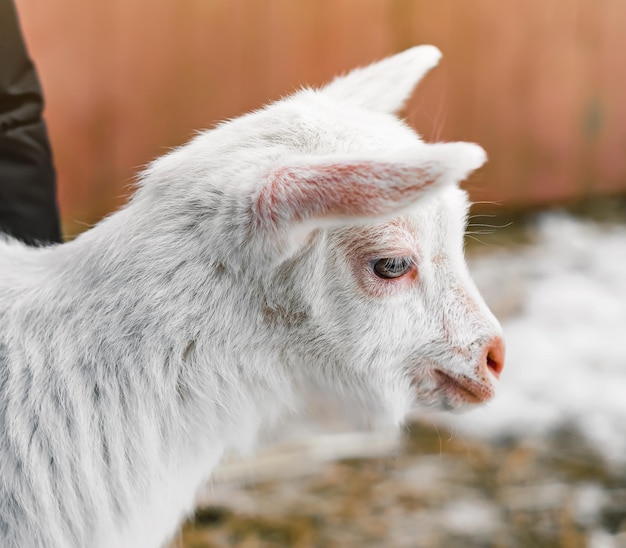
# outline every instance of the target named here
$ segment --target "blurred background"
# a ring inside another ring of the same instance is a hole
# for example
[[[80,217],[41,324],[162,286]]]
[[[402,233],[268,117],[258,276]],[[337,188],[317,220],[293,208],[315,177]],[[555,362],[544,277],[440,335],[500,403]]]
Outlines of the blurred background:
[[[246,463],[227,463],[200,505],[196,521],[186,525],[175,546],[586,546],[601,547],[626,546],[626,237],[626,2],[620,0],[136,0],[132,1],[16,0],[25,38],[40,75],[46,100],[46,116],[59,178],[59,198],[65,236],[73,236],[125,202],[137,172],[152,159],[204,129],[308,85],[320,85],[340,73],[417,44],[434,43],[445,53],[440,66],[425,78],[403,114],[425,139],[478,141],[488,152],[491,161],[466,184],[473,200],[482,203],[471,220],[468,243],[472,271],[492,308],[503,321],[508,343],[508,360],[499,397],[486,409],[457,418],[420,414],[402,441],[349,434],[300,438]]]
[[[170,147],[184,143],[194,132],[288,94],[304,84],[321,85],[339,73],[417,44],[433,43],[445,53],[442,62],[423,82],[405,114],[426,140],[467,140],[479,142],[489,153],[491,161],[471,187],[474,200],[495,200],[510,209],[566,201],[626,191],[626,73],[623,53],[626,49],[626,3],[622,0],[216,0],[174,0],[83,2],[76,0],[16,0],[25,36],[41,77],[47,101],[46,113],[58,169],[61,210],[67,233],[76,231],[76,221],[91,223],[121,204],[138,169]]]

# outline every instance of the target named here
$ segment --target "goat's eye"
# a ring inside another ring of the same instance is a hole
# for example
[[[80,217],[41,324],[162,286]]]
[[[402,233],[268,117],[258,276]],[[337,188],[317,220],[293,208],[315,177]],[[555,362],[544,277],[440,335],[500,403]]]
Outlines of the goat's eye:
[[[376,275],[381,278],[388,279],[398,278],[408,272],[413,265],[413,260],[409,257],[398,257],[396,258],[383,258],[375,261],[373,265],[373,269]]]

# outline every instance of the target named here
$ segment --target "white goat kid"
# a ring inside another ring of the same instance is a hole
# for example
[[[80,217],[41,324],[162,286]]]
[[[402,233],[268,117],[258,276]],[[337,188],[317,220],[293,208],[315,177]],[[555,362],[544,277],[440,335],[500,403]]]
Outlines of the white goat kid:
[[[318,90],[306,89],[257,112],[223,124],[152,163],[128,205],[70,243],[33,250],[7,238],[0,243],[0,546],[5,547],[153,547],[166,542],[193,507],[194,496],[224,452],[249,450],[268,427],[299,410],[310,391],[323,391],[368,427],[398,427],[416,402],[450,409],[490,399],[503,362],[500,329],[469,278],[462,251],[468,200],[456,184],[486,160],[482,148],[468,143],[427,144],[395,116],[421,76],[439,61],[439,51],[423,45],[351,73]]]

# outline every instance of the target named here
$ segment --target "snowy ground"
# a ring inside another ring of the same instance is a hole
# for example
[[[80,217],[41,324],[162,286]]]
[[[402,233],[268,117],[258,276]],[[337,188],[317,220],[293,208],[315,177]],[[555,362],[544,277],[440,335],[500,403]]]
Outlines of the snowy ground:
[[[626,225],[599,225],[590,221],[581,221],[565,215],[549,214],[540,218],[534,243],[524,247],[484,254],[470,262],[470,268],[481,291],[503,323],[507,345],[507,359],[498,395],[489,406],[461,416],[443,419],[466,433],[478,436],[515,435],[528,436],[543,435],[563,425],[574,425],[610,460],[626,460]]]

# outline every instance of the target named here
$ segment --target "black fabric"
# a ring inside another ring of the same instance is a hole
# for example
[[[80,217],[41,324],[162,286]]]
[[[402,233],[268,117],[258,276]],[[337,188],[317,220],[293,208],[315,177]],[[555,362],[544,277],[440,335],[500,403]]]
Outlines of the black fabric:
[[[61,241],[58,209],[56,201],[56,177],[46,127],[42,118],[43,102],[42,92],[34,66],[27,53],[12,0],[0,0],[0,230],[31,244],[43,244]]]

